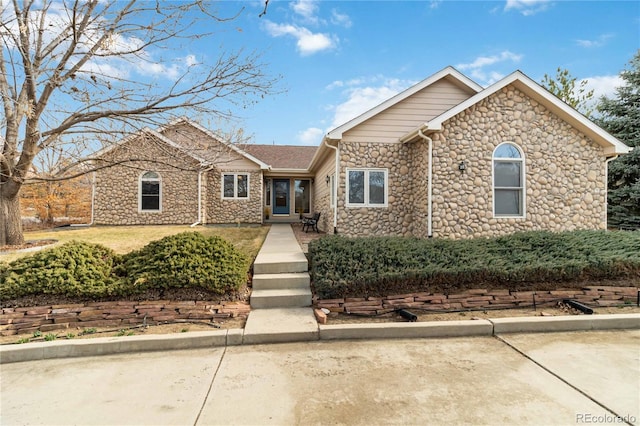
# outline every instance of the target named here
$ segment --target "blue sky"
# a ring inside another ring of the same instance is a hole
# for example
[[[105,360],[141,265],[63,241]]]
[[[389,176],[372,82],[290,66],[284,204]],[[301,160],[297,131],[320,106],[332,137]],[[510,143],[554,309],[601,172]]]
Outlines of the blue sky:
[[[539,82],[545,74],[555,75],[557,67],[567,68],[575,78],[588,79],[597,94],[612,94],[620,73],[640,47],[640,1],[558,1],[536,0],[478,1],[281,1],[271,0],[266,15],[258,18],[264,2],[226,2],[220,11],[231,11],[244,6],[241,16],[231,24],[234,28],[217,34],[213,45],[261,51],[269,74],[283,76],[277,87],[283,92],[260,102],[250,109],[237,111],[242,120],[236,124],[253,137],[254,144],[318,144],[323,134],[445,67],[451,65],[484,87],[518,69]],[[211,38],[193,46],[196,57],[212,46]]]

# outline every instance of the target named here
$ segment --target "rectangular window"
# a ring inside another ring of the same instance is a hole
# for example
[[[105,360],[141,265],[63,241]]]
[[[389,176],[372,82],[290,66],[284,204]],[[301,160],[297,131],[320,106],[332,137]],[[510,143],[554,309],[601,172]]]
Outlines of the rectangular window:
[[[522,192],[523,194],[522,175],[522,166],[521,162],[500,161],[496,160],[494,163],[494,182],[495,212],[496,216],[521,216],[523,211]]]
[[[142,180],[141,201],[141,210],[146,211],[160,211],[160,182],[156,181],[146,181]]]
[[[310,194],[311,190],[310,185],[310,180],[306,179],[304,180],[300,180],[296,179],[294,183],[295,191],[295,209],[296,213],[310,213]]]
[[[386,207],[388,198],[388,169],[347,169],[347,207]]]
[[[223,186],[222,190],[223,198],[228,199],[244,199],[248,198],[249,184],[249,178],[248,174],[223,174]]]

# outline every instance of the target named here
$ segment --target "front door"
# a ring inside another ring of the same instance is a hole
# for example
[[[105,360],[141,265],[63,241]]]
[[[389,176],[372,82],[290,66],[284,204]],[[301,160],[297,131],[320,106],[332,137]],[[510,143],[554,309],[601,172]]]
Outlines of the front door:
[[[290,212],[290,179],[274,179],[273,182],[274,189],[273,192],[273,215],[288,215]]]

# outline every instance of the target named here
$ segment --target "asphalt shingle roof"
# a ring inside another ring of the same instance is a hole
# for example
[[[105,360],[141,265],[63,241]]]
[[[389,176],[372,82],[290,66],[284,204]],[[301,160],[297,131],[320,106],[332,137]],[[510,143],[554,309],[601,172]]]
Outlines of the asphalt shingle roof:
[[[314,155],[318,148],[314,146],[273,145],[244,144],[246,145],[239,145],[240,149],[269,165],[275,169],[300,169],[304,170],[308,168]]]

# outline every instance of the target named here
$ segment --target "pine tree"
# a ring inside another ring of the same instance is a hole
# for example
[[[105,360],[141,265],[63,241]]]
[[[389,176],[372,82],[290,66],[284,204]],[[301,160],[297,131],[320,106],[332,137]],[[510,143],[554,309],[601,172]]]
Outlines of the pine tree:
[[[609,165],[608,221],[610,227],[631,228],[640,229],[640,49],[629,63],[630,68],[622,71],[620,75],[624,82],[623,86],[617,88],[613,100],[602,96],[597,106],[597,111],[602,115],[596,120],[600,126],[629,146],[635,147],[632,152],[613,161]]]

